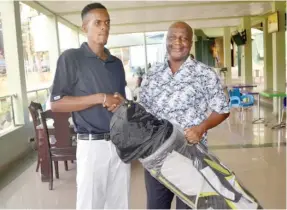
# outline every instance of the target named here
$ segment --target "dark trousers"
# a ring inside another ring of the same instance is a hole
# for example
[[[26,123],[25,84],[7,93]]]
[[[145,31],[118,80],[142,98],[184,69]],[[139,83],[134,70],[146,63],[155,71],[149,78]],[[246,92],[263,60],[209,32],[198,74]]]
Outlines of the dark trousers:
[[[158,181],[153,177],[150,174],[146,169],[145,171],[145,182],[147,194],[147,209],[171,209],[171,205],[174,195],[173,193]],[[189,207],[183,202],[180,199],[176,198],[176,209],[192,209]]]

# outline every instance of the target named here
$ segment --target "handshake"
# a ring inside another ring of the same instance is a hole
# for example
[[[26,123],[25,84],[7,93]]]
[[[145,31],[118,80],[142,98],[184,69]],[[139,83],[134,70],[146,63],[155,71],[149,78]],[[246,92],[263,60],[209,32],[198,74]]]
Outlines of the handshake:
[[[118,93],[117,92],[113,94],[103,94],[103,102],[102,104],[105,109],[106,107],[108,111],[115,112],[119,106],[119,105],[126,99]]]

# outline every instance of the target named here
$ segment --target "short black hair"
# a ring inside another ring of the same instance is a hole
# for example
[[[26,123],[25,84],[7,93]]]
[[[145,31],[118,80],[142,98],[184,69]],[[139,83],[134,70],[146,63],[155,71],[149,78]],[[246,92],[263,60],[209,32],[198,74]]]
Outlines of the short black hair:
[[[83,8],[83,9],[81,13],[81,15],[82,21],[86,15],[92,10],[97,9],[106,9],[106,7],[100,3],[92,3],[87,5]]]

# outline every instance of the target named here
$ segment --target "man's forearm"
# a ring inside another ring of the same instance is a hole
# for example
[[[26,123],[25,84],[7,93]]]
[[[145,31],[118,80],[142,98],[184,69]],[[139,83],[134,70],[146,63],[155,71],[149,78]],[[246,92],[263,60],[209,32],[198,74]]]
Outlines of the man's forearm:
[[[51,110],[54,112],[71,112],[84,110],[96,105],[102,104],[104,99],[104,95],[102,94],[93,94],[95,95],[83,96],[76,96],[78,97],[70,96],[65,96],[61,99],[57,101],[53,102],[51,102]]]
[[[214,127],[215,127],[221,123],[226,119],[228,118],[229,114],[230,113],[223,114],[219,114],[215,112],[211,112],[213,113],[204,121],[200,124],[204,129],[206,131],[213,128]]]

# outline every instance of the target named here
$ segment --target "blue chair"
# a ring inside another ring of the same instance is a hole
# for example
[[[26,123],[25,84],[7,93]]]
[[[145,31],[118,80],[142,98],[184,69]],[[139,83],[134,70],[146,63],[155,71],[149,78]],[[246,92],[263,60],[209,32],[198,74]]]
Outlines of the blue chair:
[[[254,96],[250,94],[242,94],[238,88],[234,88],[233,90],[229,90],[229,104],[230,108],[239,108],[240,110],[240,118],[242,122],[243,116],[243,110],[252,107],[254,104]]]
[[[240,88],[234,88],[233,90],[229,90],[230,107],[244,108],[249,107],[254,105],[254,99],[253,95],[249,94],[242,94],[239,89]]]
[[[229,96],[232,97],[232,96],[236,96],[240,98],[242,95],[239,89],[240,88],[234,88],[231,90],[229,90]]]
[[[243,94],[241,97],[241,106],[244,108],[250,107],[254,105],[254,96],[249,94]]]
[[[283,121],[284,113],[286,113],[285,109],[286,111],[286,97],[284,97],[283,102],[283,106],[281,112],[280,126],[284,126],[285,124]]]
[[[240,97],[236,96],[230,96],[229,100],[229,104],[230,108],[234,107],[239,108],[241,103],[241,101]]]

